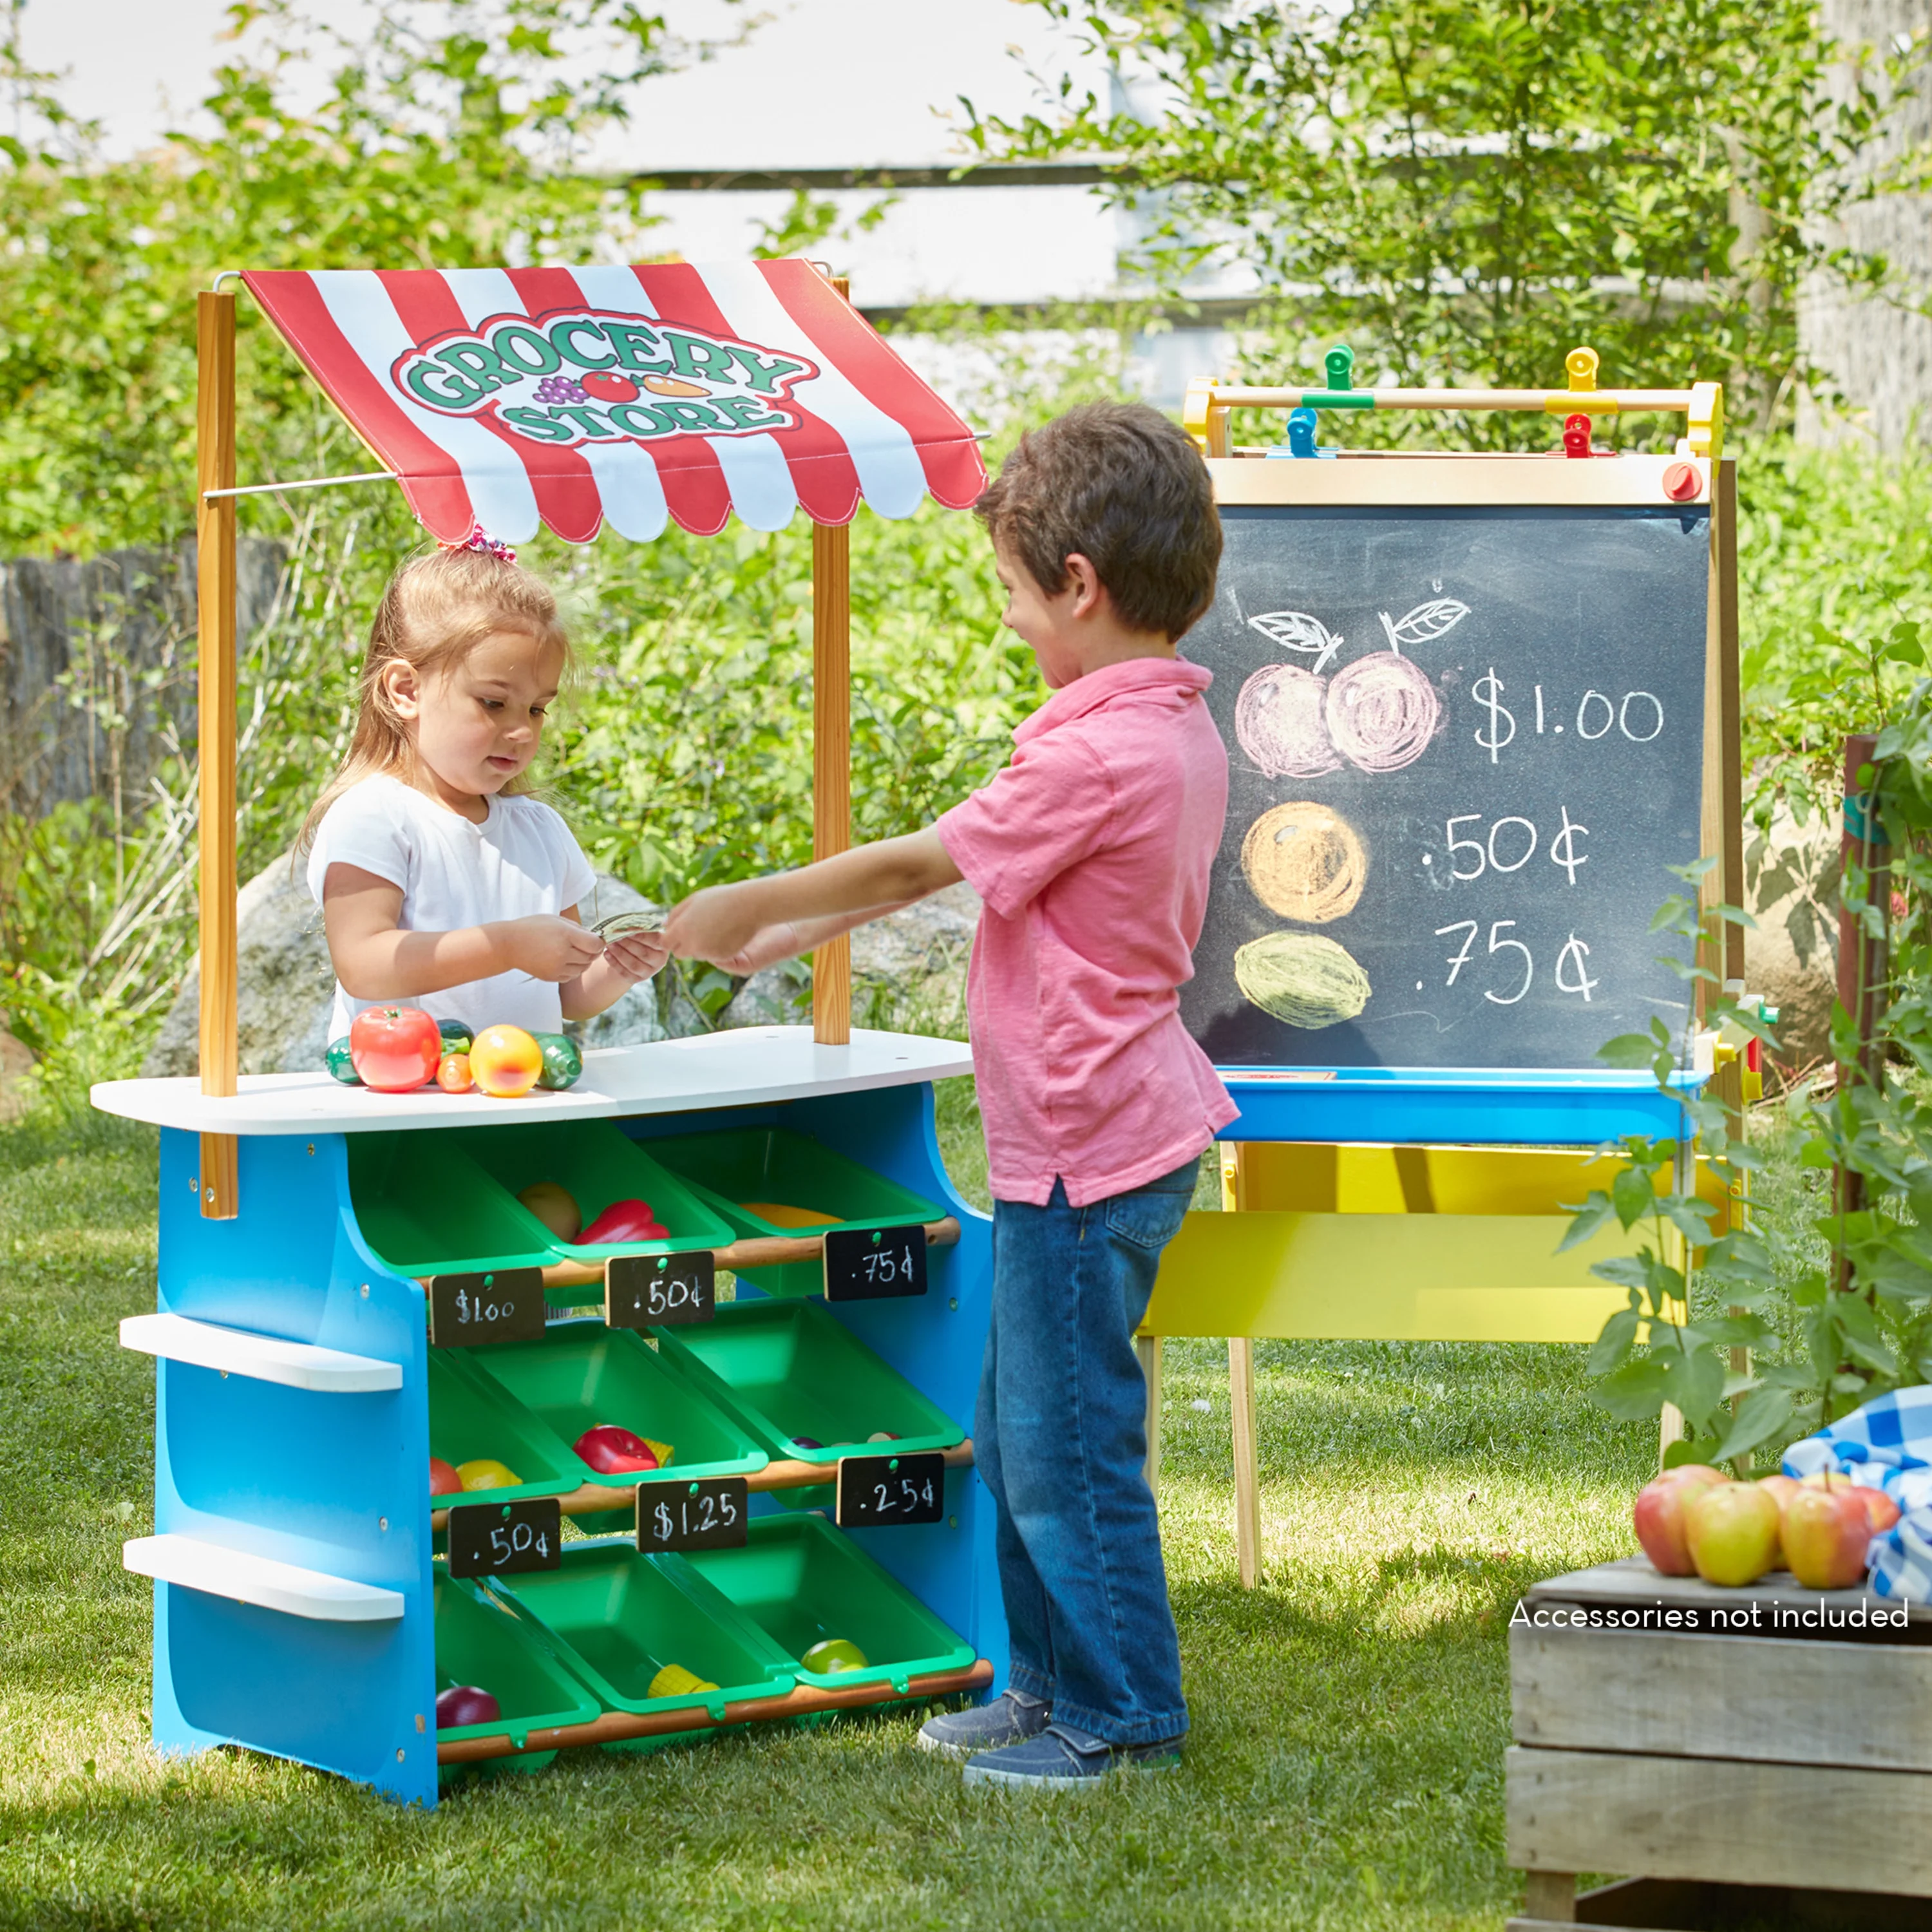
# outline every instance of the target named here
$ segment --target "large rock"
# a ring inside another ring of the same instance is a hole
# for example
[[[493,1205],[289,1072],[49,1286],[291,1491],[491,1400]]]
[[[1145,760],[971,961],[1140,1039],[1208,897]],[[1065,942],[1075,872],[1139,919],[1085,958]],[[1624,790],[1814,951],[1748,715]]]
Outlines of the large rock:
[[[1802,828],[1788,811],[1780,811],[1766,835],[1747,830],[1745,906],[1757,924],[1746,936],[1747,988],[1779,1010],[1776,1062],[1790,1070],[1801,1070],[1830,1057],[1830,1018],[1835,997],[1840,836],[1835,816],[1816,818]]]

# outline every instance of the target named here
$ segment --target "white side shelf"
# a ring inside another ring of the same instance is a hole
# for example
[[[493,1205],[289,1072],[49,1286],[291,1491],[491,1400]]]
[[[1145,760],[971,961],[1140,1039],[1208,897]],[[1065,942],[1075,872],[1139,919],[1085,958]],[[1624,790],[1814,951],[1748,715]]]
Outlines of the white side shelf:
[[[347,1622],[392,1621],[403,1616],[405,1599],[400,1592],[212,1545],[178,1534],[134,1539],[123,1544],[123,1568],[135,1574],[310,1619]]]
[[[304,1390],[335,1394],[380,1392],[400,1389],[403,1377],[400,1364],[298,1342],[260,1335],[166,1312],[125,1317],[119,1326],[122,1346],[164,1358]]]

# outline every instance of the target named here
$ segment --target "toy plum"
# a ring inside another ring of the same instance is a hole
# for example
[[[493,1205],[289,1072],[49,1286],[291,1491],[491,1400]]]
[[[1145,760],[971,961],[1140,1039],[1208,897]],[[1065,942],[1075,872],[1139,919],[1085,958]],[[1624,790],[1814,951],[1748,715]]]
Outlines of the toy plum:
[[[435,1707],[437,1729],[454,1728],[495,1721],[502,1714],[496,1696],[478,1686],[451,1686],[437,1694]]]

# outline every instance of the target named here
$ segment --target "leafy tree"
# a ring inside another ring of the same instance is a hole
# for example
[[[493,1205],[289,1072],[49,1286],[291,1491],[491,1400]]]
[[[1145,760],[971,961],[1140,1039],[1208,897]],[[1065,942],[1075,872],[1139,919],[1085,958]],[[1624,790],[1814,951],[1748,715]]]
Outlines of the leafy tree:
[[[1564,352],[1584,342],[1600,352],[1606,385],[1679,386],[1692,374],[1732,383],[1732,414],[1774,417],[1802,375],[1795,316],[1799,284],[1814,272],[1880,276],[1883,266],[1833,254],[1817,225],[1862,188],[1841,166],[1880,118],[1884,63],[1827,76],[1834,52],[1806,0],[1354,0],[1334,8],[1225,0],[1036,0],[1111,63],[1120,82],[1105,97],[1060,84],[1057,106],[1016,121],[974,118],[980,149],[1008,160],[1100,155],[1114,167],[1105,194],[1144,224],[1136,266],[1169,289],[1205,268],[1244,269],[1264,291],[1262,367],[1315,372],[1329,340],[1351,341],[1360,382],[1560,386]],[[1489,412],[1456,428],[1456,441],[1550,443],[1548,424]],[[1427,434],[1427,418],[1350,418],[1349,438]],[[1669,419],[1636,418],[1640,436]]]

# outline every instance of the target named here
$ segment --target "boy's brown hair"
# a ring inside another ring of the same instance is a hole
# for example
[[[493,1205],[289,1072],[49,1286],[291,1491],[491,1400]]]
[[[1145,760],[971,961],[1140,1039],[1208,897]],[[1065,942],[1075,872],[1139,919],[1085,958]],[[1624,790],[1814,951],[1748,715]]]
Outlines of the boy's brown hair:
[[[1076,553],[1089,559],[1124,624],[1178,640],[1212,603],[1222,538],[1208,470],[1192,440],[1168,418],[1145,404],[1101,402],[1079,405],[1023,437],[974,507],[989,533],[1052,596],[1066,589],[1066,557]]]

